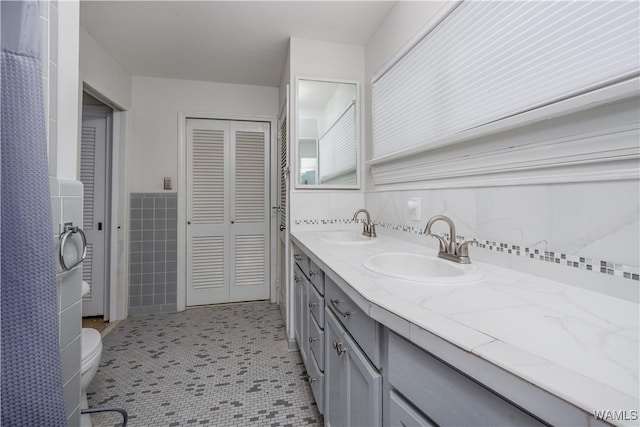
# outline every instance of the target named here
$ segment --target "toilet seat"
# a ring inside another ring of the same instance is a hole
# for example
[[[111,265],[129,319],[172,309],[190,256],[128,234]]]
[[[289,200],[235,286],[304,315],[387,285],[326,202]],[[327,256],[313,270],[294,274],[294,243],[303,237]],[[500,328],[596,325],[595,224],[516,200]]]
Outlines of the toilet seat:
[[[102,347],[101,336],[97,330],[90,328],[83,328],[81,336],[81,349],[82,371],[83,373],[89,368],[90,362],[95,356],[100,355]]]

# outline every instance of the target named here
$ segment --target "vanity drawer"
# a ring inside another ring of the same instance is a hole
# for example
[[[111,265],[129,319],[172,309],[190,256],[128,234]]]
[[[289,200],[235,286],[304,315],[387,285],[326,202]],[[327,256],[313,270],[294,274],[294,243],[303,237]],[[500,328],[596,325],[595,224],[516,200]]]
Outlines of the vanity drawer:
[[[310,258],[309,263],[309,269],[308,276],[311,282],[318,292],[322,295],[324,295],[324,273]]]
[[[401,396],[391,389],[390,393],[389,416],[389,425],[394,427],[398,426],[409,427],[438,427],[432,423],[422,414],[418,411]]]
[[[307,377],[311,387],[318,409],[318,410],[322,415],[324,412],[324,374],[320,370],[314,358],[315,357],[309,357],[306,365],[308,377]]]
[[[298,247],[295,244],[293,247],[293,256],[295,262],[300,268],[306,277],[309,272],[309,259],[307,255]]]
[[[324,372],[324,332],[312,316],[309,320],[309,330],[308,335],[309,347],[316,361],[320,371]]]
[[[394,333],[390,333],[388,347],[389,369],[389,383],[438,426],[513,426],[540,427],[545,425],[519,408],[453,368]]]
[[[380,358],[381,334],[380,325],[357,306],[338,286],[331,278],[325,276],[325,295],[326,305],[332,311],[368,357],[379,370],[381,366]]]
[[[318,324],[324,328],[324,299],[313,286],[308,286],[308,309],[312,316],[310,317],[314,317]]]

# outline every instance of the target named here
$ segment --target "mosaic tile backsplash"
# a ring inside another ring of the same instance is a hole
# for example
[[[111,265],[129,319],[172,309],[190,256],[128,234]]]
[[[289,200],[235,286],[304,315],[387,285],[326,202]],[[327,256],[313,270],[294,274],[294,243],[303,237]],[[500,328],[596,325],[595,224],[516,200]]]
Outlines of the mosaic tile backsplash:
[[[640,268],[636,266],[630,266],[610,261],[584,257],[552,251],[535,249],[513,244],[486,239],[475,239],[473,246],[491,251],[498,252],[539,261],[557,264],[563,266],[620,277],[631,280],[640,281]],[[355,220],[347,219],[303,219],[294,221],[295,225],[316,225],[361,223],[362,219]],[[414,227],[377,221],[373,221],[377,228],[382,228],[420,235],[424,235],[424,227]],[[472,239],[461,235],[456,235],[456,241],[461,242]],[[444,237],[449,239],[449,235],[444,232]]]
[[[129,315],[136,315],[173,312],[177,311],[177,193],[130,193],[130,247],[129,270]]]

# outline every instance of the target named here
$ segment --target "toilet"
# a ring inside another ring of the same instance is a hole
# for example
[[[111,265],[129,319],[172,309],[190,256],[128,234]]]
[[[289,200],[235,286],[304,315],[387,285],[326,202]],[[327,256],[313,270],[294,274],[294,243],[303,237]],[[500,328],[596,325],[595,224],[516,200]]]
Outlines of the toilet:
[[[88,409],[87,389],[94,377],[99,367],[102,351],[102,346],[101,335],[97,330],[90,328],[82,328],[81,337],[81,409]],[[86,427],[91,427],[90,414],[85,414],[81,416],[81,426]],[[83,284],[83,295],[85,291],[85,281]]]

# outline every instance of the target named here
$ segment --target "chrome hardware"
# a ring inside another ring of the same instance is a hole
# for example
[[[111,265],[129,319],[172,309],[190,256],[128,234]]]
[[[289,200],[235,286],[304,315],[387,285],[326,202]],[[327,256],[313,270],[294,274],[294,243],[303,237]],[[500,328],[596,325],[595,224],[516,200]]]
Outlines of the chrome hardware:
[[[439,248],[438,257],[451,261],[463,264],[470,264],[471,262],[468,251],[469,244],[477,241],[475,240],[466,241],[460,244],[457,244],[456,239],[456,233],[455,226],[452,220],[446,216],[442,215],[437,215],[430,219],[427,224],[424,231],[425,235],[432,236],[438,239],[439,243]],[[442,236],[435,235],[431,233],[431,226],[438,221],[442,221],[448,224],[449,228],[450,239],[448,243]]]
[[[333,340],[332,345],[333,348],[335,349],[338,356],[342,355],[343,353],[347,351],[343,346],[344,345],[340,342],[335,341],[337,340]]]
[[[308,307],[311,308],[312,308],[317,305],[315,302],[309,301],[308,303]]]
[[[365,209],[359,209],[354,213],[353,220],[355,221],[360,213],[364,213],[366,216],[366,221],[363,225],[363,230],[362,235],[374,238],[378,235],[376,235],[375,225],[371,221],[370,213]]]
[[[296,254],[294,254],[294,259],[297,261],[301,261],[302,259],[302,257],[300,255]]]
[[[338,299],[330,299],[330,302],[333,307],[335,311],[343,317],[347,317],[350,316],[351,313],[349,311],[345,311],[343,312],[338,306],[340,302]]]
[[[87,253],[87,242],[86,237],[82,229],[77,226],[74,226],[73,223],[65,223],[63,231],[60,235],[59,256],[59,261],[61,266],[64,271],[69,271],[82,263],[86,257]],[[79,234],[82,240],[82,253],[78,260],[70,266],[67,265],[64,258],[64,249],[69,237],[75,233]]]
[[[279,228],[280,231],[284,231],[286,228],[286,226],[282,225],[280,225]]]
[[[309,343],[314,343],[312,342],[317,341],[317,338],[311,337],[311,335],[308,339]]]

